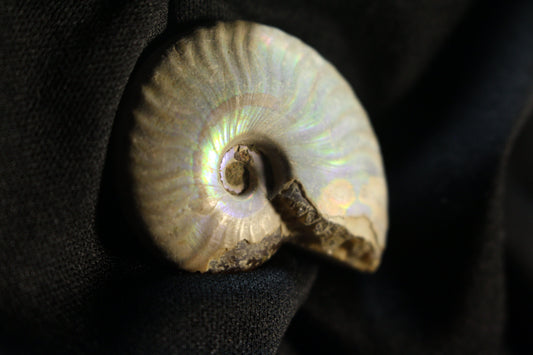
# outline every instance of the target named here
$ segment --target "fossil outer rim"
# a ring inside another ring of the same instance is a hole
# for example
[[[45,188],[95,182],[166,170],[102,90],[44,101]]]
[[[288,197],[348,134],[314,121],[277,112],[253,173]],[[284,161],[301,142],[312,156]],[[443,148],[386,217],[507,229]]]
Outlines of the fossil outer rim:
[[[387,192],[379,146],[364,110],[350,87],[333,66],[303,42],[275,28],[253,23],[238,21],[201,29],[176,43],[151,70],[152,74],[140,89],[138,102],[132,107],[133,121],[129,136],[128,155],[133,199],[140,217],[155,245],[183,268],[192,271],[211,271],[246,270],[265,262],[285,239],[336,259],[362,270],[371,271],[378,267],[385,244],[387,224]],[[257,185],[247,198],[229,193],[220,180],[219,162],[222,156],[234,144],[256,145],[262,154]]]

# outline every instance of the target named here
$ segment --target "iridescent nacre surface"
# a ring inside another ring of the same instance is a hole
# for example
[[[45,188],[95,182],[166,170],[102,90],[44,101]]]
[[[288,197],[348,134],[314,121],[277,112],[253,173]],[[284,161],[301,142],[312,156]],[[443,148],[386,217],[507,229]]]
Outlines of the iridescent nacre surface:
[[[379,147],[365,112],[349,85],[331,64],[300,40],[272,27],[246,22],[233,22],[200,29],[173,45],[150,71],[131,110],[132,121],[128,136],[128,171],[135,210],[156,245],[183,268],[192,271],[244,270],[254,267],[268,259],[286,239],[364,270],[374,270],[379,263],[384,246],[387,226],[387,192]]]

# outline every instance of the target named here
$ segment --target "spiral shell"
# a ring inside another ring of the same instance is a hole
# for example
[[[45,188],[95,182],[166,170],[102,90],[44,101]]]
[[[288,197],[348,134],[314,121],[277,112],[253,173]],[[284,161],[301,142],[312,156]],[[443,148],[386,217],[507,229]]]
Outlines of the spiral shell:
[[[267,260],[285,240],[330,256],[362,270],[372,271],[378,266],[385,243],[387,224],[387,193],[379,147],[364,110],[347,83],[336,70],[314,50],[299,40],[277,29],[263,25],[239,21],[201,29],[172,46],[161,58],[141,85],[135,102],[130,110],[132,122],[128,131],[127,171],[134,208],[147,233],[166,255],[188,271],[204,271],[248,270]]]

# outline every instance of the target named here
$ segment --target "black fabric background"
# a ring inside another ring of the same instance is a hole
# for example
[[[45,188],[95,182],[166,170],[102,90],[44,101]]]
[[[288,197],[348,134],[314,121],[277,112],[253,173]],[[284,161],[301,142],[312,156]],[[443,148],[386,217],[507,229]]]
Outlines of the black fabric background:
[[[493,353],[533,351],[531,331],[533,288],[533,189],[532,185],[533,95],[533,1],[394,0],[320,1],[62,1],[34,2],[9,0],[2,2],[0,161],[0,352],[7,353],[292,353]],[[251,273],[207,275],[185,273],[154,258],[133,238],[117,207],[107,154],[115,117],[125,88],[137,64],[167,40],[215,20],[251,20],[278,27],[310,44],[339,69],[352,85],[368,112],[382,146],[390,193],[390,241],[378,273],[368,275],[348,270],[291,247],[283,247],[271,261]]]

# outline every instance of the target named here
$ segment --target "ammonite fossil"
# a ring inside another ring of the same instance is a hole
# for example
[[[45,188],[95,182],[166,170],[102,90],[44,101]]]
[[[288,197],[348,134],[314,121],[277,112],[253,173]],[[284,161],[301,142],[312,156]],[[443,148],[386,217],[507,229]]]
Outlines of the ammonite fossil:
[[[164,253],[186,270],[203,272],[250,269],[266,261],[284,241],[288,241],[334,258],[362,270],[373,271],[378,266],[384,246],[387,227],[387,192],[379,146],[365,112],[349,85],[331,64],[300,40],[269,26],[239,21],[201,29],[175,43],[148,71],[148,75],[137,88],[136,100],[128,109],[123,158],[129,187],[127,191],[138,223]]]

